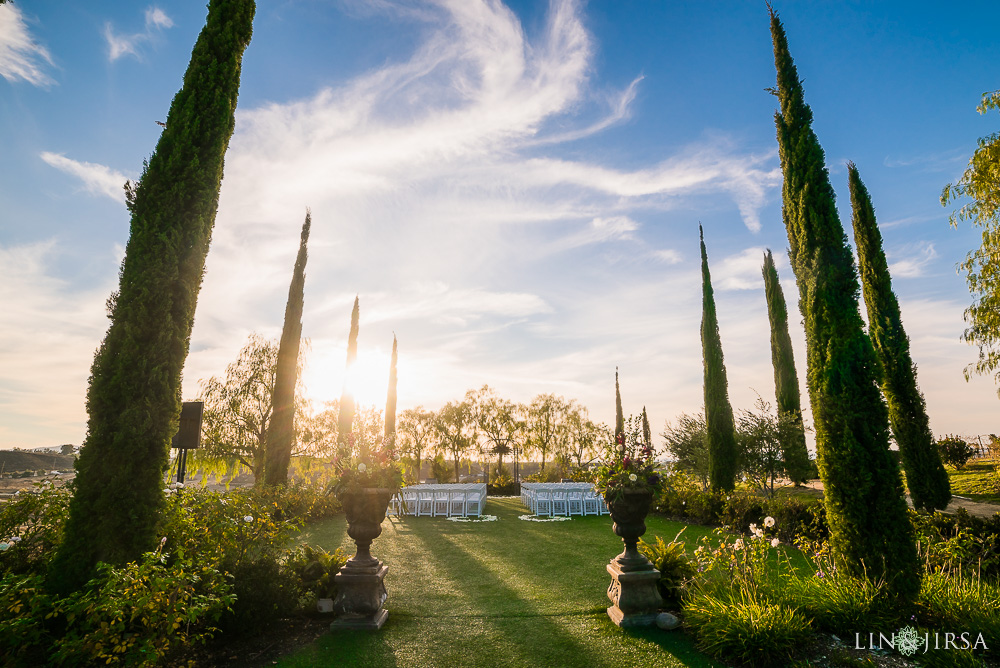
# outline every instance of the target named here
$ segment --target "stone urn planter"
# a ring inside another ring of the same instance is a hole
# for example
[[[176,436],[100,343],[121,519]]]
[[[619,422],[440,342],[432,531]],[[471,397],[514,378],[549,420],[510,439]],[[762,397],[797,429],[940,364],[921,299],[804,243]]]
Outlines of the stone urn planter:
[[[613,578],[608,590],[608,596],[613,605],[607,609],[609,617],[619,626],[628,628],[653,626],[663,601],[656,586],[661,573],[637,550],[638,539],[647,531],[644,521],[652,502],[653,490],[626,490],[619,496],[605,498],[613,523],[613,532],[623,539],[625,550],[608,564],[607,569]]]
[[[348,534],[357,545],[356,553],[340,570],[334,578],[337,586],[337,594],[332,606],[338,618],[331,624],[331,629],[347,628],[376,630],[381,628],[389,615],[384,606],[387,595],[383,580],[389,568],[370,553],[371,542],[381,534],[381,524],[384,519],[393,491],[387,488],[363,488],[355,491],[341,493],[338,498],[343,507],[348,524]]]

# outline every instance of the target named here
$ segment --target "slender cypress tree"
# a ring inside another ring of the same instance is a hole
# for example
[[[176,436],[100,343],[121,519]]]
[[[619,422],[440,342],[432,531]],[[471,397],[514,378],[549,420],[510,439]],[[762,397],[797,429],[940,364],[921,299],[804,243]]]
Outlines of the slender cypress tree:
[[[708,263],[707,253],[701,225],[699,225],[703,286],[703,317],[701,325],[701,335],[703,347],[705,415],[709,460],[709,471],[710,485],[715,489],[732,490],[735,486],[738,463],[738,453],[733,412],[728,395],[728,384]]]
[[[136,187],[126,184],[127,205],[131,215],[131,231],[121,268],[119,289],[108,301],[110,327],[93,363],[87,397],[88,431],[77,465],[76,487],[65,529],[65,538],[51,564],[49,585],[65,593],[85,583],[97,561],[121,564],[137,558],[155,545],[155,526],[164,500],[162,480],[172,436],[177,431],[181,402],[181,373],[188,351],[194,313],[215,218],[225,153],[233,131],[243,51],[251,39],[254,0],[211,0],[206,23],[195,44],[182,87],[171,103],[166,125]]]
[[[789,426],[782,440],[783,461],[786,474],[796,485],[808,479],[809,461],[801,409],[799,388],[787,318],[787,308],[770,249],[766,250],[762,267],[771,333],[771,350],[774,373],[777,408],[781,424]]]
[[[623,445],[625,436],[624,423],[624,418],[620,393],[618,368],[616,366],[616,412],[615,435],[616,442],[620,441]]]
[[[775,118],[783,175],[783,217],[789,239],[791,264],[796,277],[807,342],[807,379],[816,433],[817,461],[825,489],[824,501],[831,530],[831,544],[838,563],[847,572],[877,580],[885,578],[890,592],[909,598],[919,591],[919,571],[911,524],[908,520],[900,471],[888,452],[888,415],[877,385],[879,364],[868,336],[864,333],[857,300],[859,288],[852,256],[838,216],[823,151],[811,127],[812,111],[804,101],[802,86],[789,52],[783,27],[772,9],[771,20],[780,107]]]
[[[644,405],[641,416],[642,418],[643,440],[644,444],[652,446],[652,439],[651,430],[645,406]]]
[[[391,442],[395,440],[396,424],[397,384],[397,340],[395,334],[394,336],[391,357],[389,378],[385,411],[384,434],[385,438]]]
[[[270,485],[286,485],[289,464],[295,437],[294,419],[295,411],[295,389],[298,378],[298,358],[301,338],[305,268],[307,260],[307,243],[311,225],[311,214],[308,210],[301,232],[300,245],[295,263],[287,301],[282,334],[279,346],[272,402],[272,413],[268,427],[266,446],[265,481]]]
[[[890,425],[899,449],[907,483],[914,506],[932,512],[946,507],[951,497],[950,482],[931,431],[924,398],[917,387],[915,366],[910,356],[909,341],[902,324],[899,306],[894,292],[871,199],[854,163],[848,163],[849,181],[853,214],[852,218],[862,286],[868,314],[870,337],[882,367],[882,388],[888,407]]]
[[[351,432],[355,410],[355,400],[349,382],[352,367],[357,357],[357,341],[359,330],[359,300],[357,296],[353,307],[347,349],[345,372],[346,379],[339,405],[338,424],[338,443],[342,446],[347,443],[348,436]]]

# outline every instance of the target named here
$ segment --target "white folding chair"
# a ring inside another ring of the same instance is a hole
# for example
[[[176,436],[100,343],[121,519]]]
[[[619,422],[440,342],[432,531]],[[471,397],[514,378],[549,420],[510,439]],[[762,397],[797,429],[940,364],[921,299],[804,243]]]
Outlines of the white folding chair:
[[[462,490],[453,490],[449,492],[449,497],[448,516],[466,516],[466,504],[467,492]]]
[[[546,490],[535,490],[534,511],[534,515],[547,515],[551,516],[553,511],[553,492]]]
[[[415,514],[419,516],[433,516],[434,510],[434,493],[429,490],[421,490],[416,493],[416,512]]]
[[[481,516],[483,495],[478,490],[467,492],[465,504],[466,504],[465,511],[467,515]]]
[[[600,500],[595,494],[593,490],[582,492],[583,514],[586,515],[600,515]]]
[[[561,490],[552,492],[552,514],[567,516],[569,515],[569,505],[566,491]]]
[[[433,492],[433,503],[432,516],[448,516],[450,509],[450,492],[447,490],[440,490]]]
[[[567,493],[567,497],[568,515],[584,515],[584,491],[577,489],[579,490],[572,490]]]

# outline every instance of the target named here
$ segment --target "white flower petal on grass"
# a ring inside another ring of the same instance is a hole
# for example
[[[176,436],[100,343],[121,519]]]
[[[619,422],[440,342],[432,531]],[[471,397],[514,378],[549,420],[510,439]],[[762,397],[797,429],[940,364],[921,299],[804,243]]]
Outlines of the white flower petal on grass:
[[[489,522],[498,521],[498,517],[491,515],[484,515],[477,518],[473,517],[455,516],[451,516],[447,518],[449,521],[458,522]]]
[[[539,517],[526,514],[518,516],[520,520],[539,522],[546,522],[567,521],[572,519],[571,517],[567,516]]]

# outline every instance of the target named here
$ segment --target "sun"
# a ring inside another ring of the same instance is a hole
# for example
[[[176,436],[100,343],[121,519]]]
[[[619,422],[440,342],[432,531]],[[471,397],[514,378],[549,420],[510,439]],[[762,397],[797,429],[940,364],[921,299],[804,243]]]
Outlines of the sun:
[[[339,355],[312,353],[303,372],[303,383],[305,387],[306,398],[312,401],[314,410],[319,410],[324,402],[340,399],[342,391],[349,390],[358,406],[373,406],[379,410],[384,410],[387,395],[390,363],[390,352],[377,350],[360,350],[350,372],[345,375],[345,362],[342,351]]]

